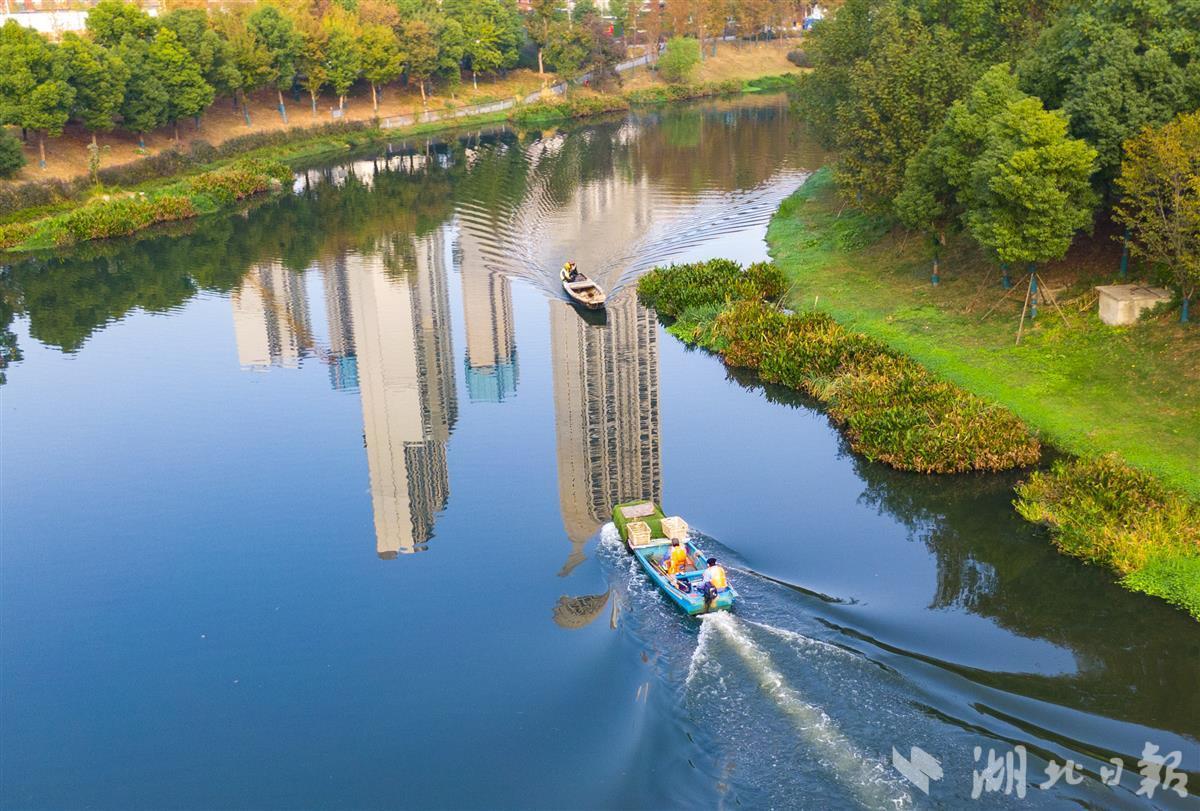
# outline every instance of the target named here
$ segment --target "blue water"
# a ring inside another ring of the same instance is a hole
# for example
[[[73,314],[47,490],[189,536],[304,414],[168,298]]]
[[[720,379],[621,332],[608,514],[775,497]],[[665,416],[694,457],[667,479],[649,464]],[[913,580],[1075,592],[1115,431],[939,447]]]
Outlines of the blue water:
[[[20,357],[0,389],[0,805],[15,808],[975,807],[1136,807],[1143,743],[1182,752],[1193,792],[1200,789],[1200,631],[1165,604],[1120,590],[1105,573],[1060,556],[1010,509],[1012,476],[924,478],[857,460],[823,415],[797,396],[729,373],[716,358],[683,348],[629,294],[635,276],[653,264],[727,254],[746,262],[766,258],[765,223],[774,207],[821,159],[778,99],[707,104],[541,133],[490,130],[438,142],[405,143],[300,173],[294,192],[170,233],[11,264],[2,275]],[[646,496],[685,518],[729,565],[744,602],[733,617],[686,619],[648,584],[606,526],[613,502]],[[1028,749],[1028,795],[989,792],[972,801],[973,747],[1006,751]],[[613,292],[607,323],[585,320],[556,293],[557,266],[570,256]],[[926,796],[891,767],[892,746],[907,755],[917,745],[941,759],[946,774]],[[1040,790],[1047,759],[1080,763],[1083,783]],[[1114,756],[1126,761],[1120,786],[1103,785],[1098,769]],[[1153,804],[1196,807],[1160,788]]]

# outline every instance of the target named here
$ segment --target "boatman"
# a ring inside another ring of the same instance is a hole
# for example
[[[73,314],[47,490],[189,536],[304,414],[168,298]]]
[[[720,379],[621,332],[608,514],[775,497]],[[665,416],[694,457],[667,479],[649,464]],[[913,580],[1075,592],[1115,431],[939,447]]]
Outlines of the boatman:
[[[560,275],[563,281],[568,283],[576,281],[579,275],[577,270],[576,265],[573,261],[569,261],[564,264]]]
[[[667,566],[667,572],[668,576],[674,576],[683,570],[689,561],[688,553],[685,547],[681,544],[678,538],[671,540],[671,546]]]
[[[707,561],[707,567],[703,572],[701,589],[706,609],[716,600],[718,593],[726,589],[728,585],[726,572],[718,563],[716,557],[709,557]]]

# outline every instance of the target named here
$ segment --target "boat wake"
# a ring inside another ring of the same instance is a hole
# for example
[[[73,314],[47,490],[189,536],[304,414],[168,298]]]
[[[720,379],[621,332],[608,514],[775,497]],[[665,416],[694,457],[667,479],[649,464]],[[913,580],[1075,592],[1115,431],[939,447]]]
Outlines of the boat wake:
[[[625,549],[613,524],[602,528],[598,553],[616,573],[615,590],[625,605],[622,629],[657,651],[655,663],[659,678],[678,696],[692,730],[688,733],[708,757],[694,759],[694,764],[740,803],[818,807],[910,808],[912,796],[888,773],[883,750],[872,752],[855,743],[828,710],[801,691],[792,669],[798,654],[809,660],[836,660],[836,666],[853,673],[877,673],[878,669],[838,646],[724,612],[707,616],[698,623],[675,609],[644,574]],[[704,548],[719,548],[710,538],[702,540]],[[769,650],[772,642],[782,650]]]

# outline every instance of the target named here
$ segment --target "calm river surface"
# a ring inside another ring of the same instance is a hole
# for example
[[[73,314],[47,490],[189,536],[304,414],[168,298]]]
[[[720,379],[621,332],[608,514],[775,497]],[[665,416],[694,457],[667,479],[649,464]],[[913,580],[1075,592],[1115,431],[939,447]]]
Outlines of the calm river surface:
[[[437,142],[407,143],[298,174],[293,193],[141,241],[98,245],[5,268],[2,279],[8,364],[2,397],[3,525],[0,573],[0,803],[11,808],[584,807],[1144,807],[1138,763],[1147,742],[1182,755],[1192,798],[1157,789],[1153,804],[1193,808],[1200,785],[1200,626],[1159,602],[1121,591],[1106,574],[1061,557],[1012,511],[1009,476],[929,478],[897,473],[852,456],[824,416],[800,398],[727,372],[717,358],[684,349],[630,294],[637,274],[658,263],[723,255],[747,261],[765,258],[764,229],[772,210],[821,160],[780,98],[717,102],[543,132],[486,131]],[[729,562],[743,601],[736,614],[698,621],[681,616],[631,564],[608,522],[614,501],[659,498]],[[606,323],[585,319],[561,299],[556,268],[568,257],[614,292]],[[891,766],[893,747],[907,758],[918,745],[945,770],[926,795]],[[973,774],[1017,748],[1010,777],[972,802]],[[1077,770],[1044,790],[1049,759]],[[1102,778],[1114,757],[1125,762],[1121,780]]]

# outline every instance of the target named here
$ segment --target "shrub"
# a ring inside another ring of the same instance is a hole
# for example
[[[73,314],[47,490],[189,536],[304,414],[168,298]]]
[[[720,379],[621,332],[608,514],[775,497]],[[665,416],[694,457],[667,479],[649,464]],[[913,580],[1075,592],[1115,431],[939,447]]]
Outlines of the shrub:
[[[5,178],[11,177],[26,164],[21,141],[5,130],[0,130],[0,177]]]
[[[1125,586],[1155,595],[1183,607],[1200,619],[1200,507],[1153,477],[1126,465],[1118,456],[1111,454],[1094,458],[1058,462],[1048,471],[1036,473],[1017,487],[1016,509],[1025,519],[1049,526],[1055,544],[1062,551],[1090,562],[1106,565],[1123,575]]]
[[[790,62],[798,67],[807,68],[811,68],[811,61],[806,51],[798,49],[788,51],[786,58]]]
[[[777,300],[785,291],[785,281],[781,270],[769,263],[756,263],[745,269],[731,260],[715,259],[704,262],[658,268],[643,276],[638,285],[638,297],[665,317],[676,318],[689,308],[725,303],[736,300]]]
[[[158,153],[126,163],[100,170],[97,177],[104,186],[131,186],[155,179],[180,173],[197,167],[198,163],[192,155],[181,151],[177,148],[170,148]]]
[[[272,180],[289,180],[292,176],[291,170],[279,161],[268,161],[253,159],[243,159],[223,168],[201,174],[188,180],[186,185],[195,193],[204,194],[221,203],[227,203],[265,191],[270,187]]]
[[[775,265],[761,262],[743,270],[736,262],[718,259],[687,265],[656,268],[638,282],[638,297],[663,315],[677,319],[670,330],[681,339],[720,353],[729,366],[757,370],[762,380],[802,390],[825,404],[833,420],[844,427],[854,451],[898,469],[929,473],[1011,469],[1036,463],[1041,446],[1014,414],[934,376],[913,361],[894,352],[878,340],[847,330],[823,312],[786,313],[773,303],[785,293],[785,278]]]
[[[58,244],[128,235],[155,223],[178,220],[199,214],[191,200],[185,196],[168,194],[153,198],[143,195],[95,200],[61,217],[57,222],[57,228],[52,228],[55,240]]]
[[[90,180],[82,178],[77,181],[45,180],[17,184],[13,183],[0,185],[0,216],[8,216],[25,209],[40,208],[54,205],[75,195],[90,185]]]
[[[511,120],[519,124],[530,124],[547,121],[561,120],[624,110],[628,108],[628,103],[622,96],[602,94],[578,95],[556,101],[539,101],[532,104],[516,108],[510,116]]]
[[[0,250],[7,249],[19,244],[28,239],[34,233],[34,226],[30,223],[21,222],[4,225],[0,225]]]
[[[699,42],[694,39],[676,36],[668,40],[666,47],[658,61],[658,70],[665,80],[673,84],[685,82],[690,79],[701,59],[700,46]]]
[[[882,461],[898,469],[934,473],[1008,469],[1036,463],[1041,446],[1014,415],[932,375],[910,359],[896,354],[878,341],[844,329],[823,312],[790,315],[758,302],[737,302],[718,316],[709,334],[709,347],[721,352],[728,365],[757,369],[763,380],[803,390],[826,405],[833,420],[845,427],[853,449],[874,461]]]

